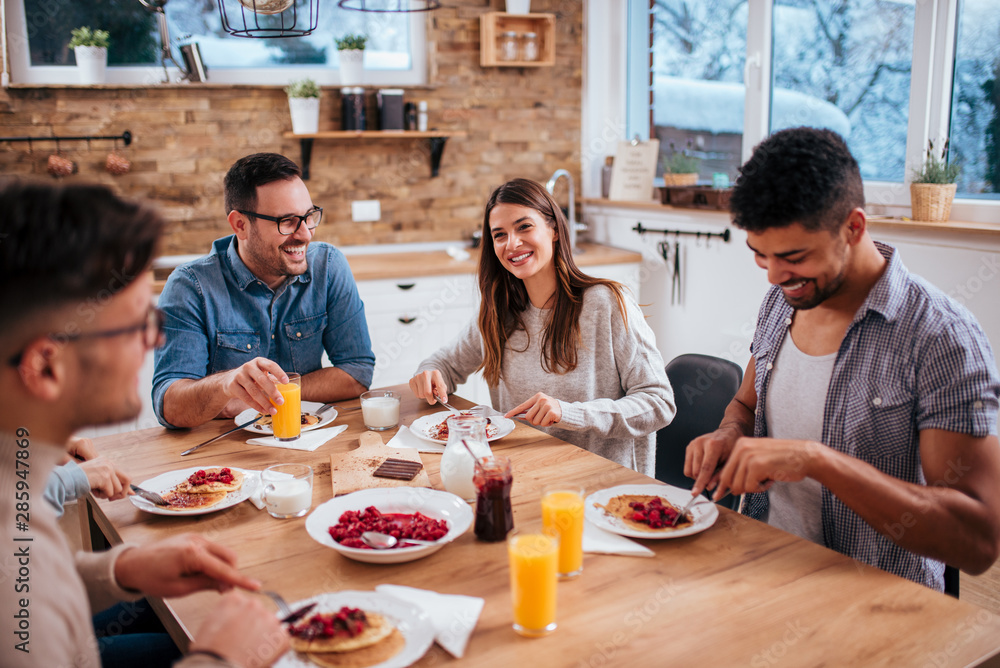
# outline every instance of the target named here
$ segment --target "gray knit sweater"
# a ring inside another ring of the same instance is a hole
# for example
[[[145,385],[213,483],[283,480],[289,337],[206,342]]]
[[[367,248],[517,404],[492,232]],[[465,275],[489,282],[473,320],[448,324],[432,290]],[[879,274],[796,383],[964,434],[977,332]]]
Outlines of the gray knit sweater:
[[[608,287],[597,286],[586,290],[580,321],[580,337],[577,368],[568,373],[550,373],[543,370],[541,348],[543,332],[551,311],[530,306],[522,315],[527,330],[513,332],[504,352],[500,385],[489,389],[494,409],[507,412],[540,391],[559,400],[562,416],[560,422],[542,431],[652,477],[655,472],[655,431],[670,423],[676,412],[674,398],[654,336],[637,304],[626,294],[627,328],[623,322],[616,299]],[[442,373],[450,394],[482,363],[483,347],[477,324],[474,319],[458,338],[421,363],[418,372],[436,369]]]

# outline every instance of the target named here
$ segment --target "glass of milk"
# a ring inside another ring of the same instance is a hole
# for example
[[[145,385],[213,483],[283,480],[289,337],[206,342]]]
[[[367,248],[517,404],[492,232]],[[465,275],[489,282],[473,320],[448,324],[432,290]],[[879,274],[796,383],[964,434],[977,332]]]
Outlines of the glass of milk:
[[[283,519],[303,516],[310,510],[312,501],[313,471],[310,466],[303,464],[275,464],[262,471],[261,480],[263,486],[262,497],[267,510],[273,517]]]
[[[360,398],[364,424],[367,429],[375,431],[382,431],[396,428],[398,426],[400,410],[400,394],[386,390],[378,390],[363,393]]]

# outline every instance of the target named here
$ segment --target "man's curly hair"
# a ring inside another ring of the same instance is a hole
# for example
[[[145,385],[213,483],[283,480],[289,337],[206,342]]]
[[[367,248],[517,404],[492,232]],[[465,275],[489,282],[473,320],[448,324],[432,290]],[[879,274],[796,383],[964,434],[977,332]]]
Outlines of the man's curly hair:
[[[782,228],[797,222],[810,231],[822,230],[833,231],[843,223],[852,209],[864,206],[863,186],[858,165],[841,136],[827,129],[801,127],[778,131],[756,146],[750,159],[741,168],[729,203],[734,225],[749,232],[761,232],[770,228]]]

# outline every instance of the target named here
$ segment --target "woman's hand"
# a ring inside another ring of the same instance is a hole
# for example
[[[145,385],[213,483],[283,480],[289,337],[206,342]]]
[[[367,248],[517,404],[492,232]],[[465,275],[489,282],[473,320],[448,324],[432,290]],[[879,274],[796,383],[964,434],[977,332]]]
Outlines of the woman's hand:
[[[505,417],[510,418],[522,412],[526,413],[524,419],[534,426],[548,427],[557,423],[561,420],[561,409],[559,400],[542,393],[536,393],[533,397],[506,413]]]
[[[438,396],[445,401],[448,399],[447,386],[440,371],[434,370],[421,372],[412,377],[409,382],[410,388],[418,399],[424,399],[430,404],[437,403]]]

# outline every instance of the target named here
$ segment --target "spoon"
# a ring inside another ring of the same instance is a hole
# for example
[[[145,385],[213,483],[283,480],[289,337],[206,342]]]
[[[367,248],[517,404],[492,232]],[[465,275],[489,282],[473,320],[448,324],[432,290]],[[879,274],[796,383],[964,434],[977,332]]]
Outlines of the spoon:
[[[367,531],[362,533],[361,538],[364,543],[375,549],[390,549],[396,547],[400,542],[398,539],[391,535],[379,532]],[[430,545],[437,544],[439,541],[434,541],[405,538],[401,542],[419,545]]]
[[[473,459],[475,468],[481,471],[485,472],[477,457],[473,452],[466,439],[462,439],[462,443]]]

